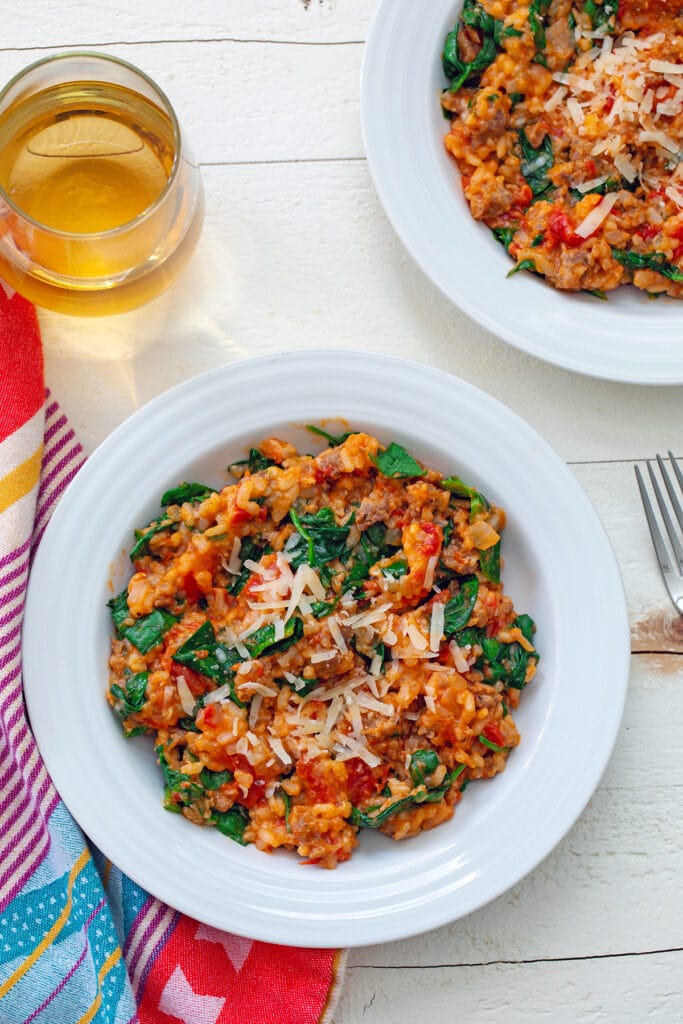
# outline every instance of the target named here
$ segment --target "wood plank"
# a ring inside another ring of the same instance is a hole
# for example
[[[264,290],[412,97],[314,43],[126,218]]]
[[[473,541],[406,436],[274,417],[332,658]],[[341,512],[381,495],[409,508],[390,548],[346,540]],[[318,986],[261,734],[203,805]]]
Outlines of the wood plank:
[[[409,1021],[427,1021],[431,1024],[451,1024],[455,1021],[469,1020],[494,1024],[612,1024],[616,1021],[627,1021],[639,1024],[667,1024],[681,1019],[683,1012],[680,978],[683,967],[683,952],[677,951],[615,959],[525,964],[496,964],[484,967],[458,967],[404,970],[350,967],[334,1018],[335,1024],[391,1024]]]
[[[628,602],[632,636],[632,650],[637,651],[658,651],[683,652],[683,618],[674,608],[668,596],[659,572],[636,484],[632,462],[572,466],[574,473],[596,506],[615,551],[623,578]],[[658,444],[658,450],[664,450],[666,445]]]
[[[450,925],[404,941],[353,951],[351,963],[377,967],[418,966],[541,959],[558,959],[683,946],[683,889],[676,855],[683,826],[683,766],[668,755],[664,735],[679,737],[683,728],[683,658],[670,656],[665,663],[652,656],[635,657],[622,729],[604,779],[579,821],[550,856],[517,886],[482,909]],[[567,771],[580,771],[579,766],[567,764]]]
[[[135,64],[153,78],[170,98],[195,156],[201,163],[364,158],[358,110],[362,45],[332,45],[328,46],[258,43],[220,42],[113,45],[92,47]],[[45,54],[36,50],[3,52],[3,75],[8,78]]]
[[[71,0],[66,18],[64,7],[41,0],[26,0],[20,5],[9,5],[3,13],[2,43],[5,48],[46,46],[48,39],[50,48],[139,41],[216,39],[289,40],[312,42],[363,41],[379,0],[259,0],[257,4],[236,0],[204,0],[200,3],[170,5],[160,0],[148,0],[142,5],[134,0],[101,0],[95,5],[82,0]]]
[[[199,249],[186,274],[167,295],[134,314],[100,321],[78,321],[43,313],[48,377],[82,430],[83,441],[90,450],[136,407],[166,388],[194,374],[238,358],[292,348],[341,347],[401,355],[461,376],[510,406],[535,426],[567,461],[641,458],[680,444],[679,417],[683,388],[635,388],[593,380],[538,362],[495,339],[444,299],[418,270],[393,233],[380,206],[364,162],[204,168],[208,214]],[[628,470],[619,486],[629,508],[624,543],[631,523],[641,531],[643,543],[633,547],[634,558],[650,555]],[[620,501],[610,500],[611,472],[608,466],[596,482],[599,509],[614,507],[610,529],[619,532]]]

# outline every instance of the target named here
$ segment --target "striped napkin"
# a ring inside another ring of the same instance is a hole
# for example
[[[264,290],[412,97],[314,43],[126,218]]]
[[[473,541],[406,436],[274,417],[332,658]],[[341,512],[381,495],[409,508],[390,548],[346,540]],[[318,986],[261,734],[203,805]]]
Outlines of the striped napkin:
[[[21,625],[31,558],[59,498],[84,461],[83,452],[64,415],[44,387],[40,332],[33,307],[18,295],[7,293],[0,283],[0,1024],[86,1024],[90,1021],[117,1024],[330,1024],[343,972],[344,952],[280,947],[222,932],[177,913],[138,887],[87,842],[54,789],[29,728],[21,688]]]

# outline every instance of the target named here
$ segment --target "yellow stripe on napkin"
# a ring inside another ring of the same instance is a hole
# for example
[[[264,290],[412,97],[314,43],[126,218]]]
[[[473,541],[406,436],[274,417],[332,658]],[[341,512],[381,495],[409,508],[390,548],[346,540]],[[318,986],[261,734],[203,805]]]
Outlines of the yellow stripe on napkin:
[[[40,942],[9,978],[0,987],[0,998],[1,1000],[29,970],[51,943],[67,922],[71,913],[73,888],[77,877],[90,858],[89,850],[85,849],[73,866],[69,874],[67,889],[67,900],[59,916]]]
[[[8,508],[29,493],[39,480],[42,456],[42,442],[34,453],[6,475],[0,479],[0,514]]]

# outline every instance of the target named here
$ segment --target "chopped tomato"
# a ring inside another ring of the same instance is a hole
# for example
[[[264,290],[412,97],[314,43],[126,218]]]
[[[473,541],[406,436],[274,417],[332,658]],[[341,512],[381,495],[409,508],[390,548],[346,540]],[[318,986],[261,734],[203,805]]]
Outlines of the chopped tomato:
[[[181,588],[185,594],[188,601],[192,603],[196,602],[205,595],[195,580],[194,574],[190,572],[183,577]]]
[[[170,670],[171,677],[175,680],[180,676],[184,678],[191,692],[194,696],[198,696],[206,691],[207,687],[205,677],[196,671],[172,660]]]
[[[246,796],[242,795],[238,796],[238,801],[244,806],[249,809],[253,808],[256,804],[262,800],[264,796],[264,792],[266,783],[263,779],[256,779],[249,788]]]
[[[196,721],[201,727],[205,726],[212,727],[217,724],[216,716],[217,712],[216,705],[212,703],[203,708],[198,712]]]
[[[530,187],[527,183],[523,183],[519,188],[514,198],[514,204],[519,206],[523,209],[525,209],[530,205],[533,198],[533,193]]]
[[[443,534],[440,526],[437,524],[426,522],[420,524],[420,537],[418,542],[418,546],[421,552],[427,557],[431,557],[439,551],[441,546]]]
[[[578,247],[583,243],[584,239],[576,234],[566,211],[558,206],[554,206],[551,212],[548,221],[548,232],[552,241],[556,244],[561,243],[565,244],[571,247]]]
[[[658,226],[652,225],[644,225],[635,230],[635,234],[639,235],[645,241],[650,241],[659,233],[660,229]]]
[[[357,805],[368,799],[385,784],[388,766],[380,778],[361,758],[349,758],[346,763],[348,775],[347,787],[349,798],[353,804]]]
[[[303,782],[310,797],[317,803],[334,803],[335,795],[324,775],[319,757],[309,760],[298,760],[297,765],[297,774]]]
[[[237,508],[232,511],[230,517],[232,525],[238,525],[247,522],[252,518],[249,512],[241,508]]]
[[[505,746],[505,739],[499,727],[493,723],[489,723],[482,729],[482,735],[491,742],[501,747]]]

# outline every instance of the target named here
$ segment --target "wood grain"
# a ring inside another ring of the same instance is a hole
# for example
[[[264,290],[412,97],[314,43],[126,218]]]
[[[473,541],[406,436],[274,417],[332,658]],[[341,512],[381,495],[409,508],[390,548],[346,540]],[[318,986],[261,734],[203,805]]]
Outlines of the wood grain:
[[[24,0],[23,4],[8,5],[3,12],[3,46],[10,48],[85,46],[121,41],[150,42],[167,39],[194,41],[207,39],[290,40],[322,43],[364,40],[379,0],[313,0],[308,5],[296,0],[260,0],[256,3],[240,0],[207,0],[179,5],[174,9],[162,0],[147,0],[142,4],[136,0],[99,0],[96,7],[84,0],[71,0],[66,18],[64,6],[45,0]]]
[[[419,970],[381,969],[350,967],[335,1018],[335,1024],[384,1024],[427,1020],[432,1024],[451,1024],[455,1021],[468,1020],[490,1024],[612,1024],[617,1021],[657,1024],[680,1020],[683,1014],[680,979],[683,968],[683,951],[675,950],[601,960],[585,959],[573,961],[499,964],[430,968]]]
[[[682,388],[641,388],[591,380],[539,362],[497,340],[453,307],[420,273],[394,235],[375,193],[363,155],[358,105],[362,44],[379,0],[213,0],[173,6],[159,0],[75,1],[65,7],[46,0],[29,0],[4,11],[0,50],[5,78],[45,53],[70,46],[103,48],[145,68],[170,94],[202,166],[207,198],[206,224],[198,252],[173,290],[141,311],[101,321],[78,321],[42,312],[47,377],[89,452],[138,406],[188,376],[237,359],[292,348],[350,348],[404,356],[460,376],[517,410],[565,458],[597,509],[623,574],[634,651],[627,705],[616,748],[598,790],[575,826],[535,872],[478,913],[417,938],[353,951],[335,1024],[395,1024],[418,1019],[447,1024],[462,1018],[489,1024],[673,1024],[683,1020],[682,764],[677,741],[683,733],[683,620],[674,613],[659,575],[635,486],[633,463],[670,447],[683,456],[680,428]],[[513,281],[491,283],[498,302]],[[586,565],[586,587],[601,588]],[[610,687],[608,678],[594,680],[595,687]]]

